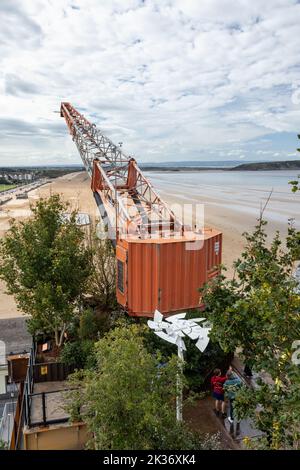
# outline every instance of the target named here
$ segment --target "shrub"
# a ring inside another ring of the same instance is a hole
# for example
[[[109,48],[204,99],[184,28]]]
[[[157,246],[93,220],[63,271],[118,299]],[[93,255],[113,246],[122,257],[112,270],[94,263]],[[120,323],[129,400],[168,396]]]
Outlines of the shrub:
[[[92,368],[95,364],[95,359],[94,342],[90,340],[86,339],[87,340],[77,340],[73,342],[69,342],[65,343],[61,352],[60,359],[63,362],[67,365],[76,367],[77,369],[86,368]]]

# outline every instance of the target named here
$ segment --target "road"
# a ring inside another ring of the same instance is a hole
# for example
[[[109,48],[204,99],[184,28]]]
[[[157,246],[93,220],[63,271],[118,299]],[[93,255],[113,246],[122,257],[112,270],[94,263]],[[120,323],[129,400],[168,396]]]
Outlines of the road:
[[[20,186],[0,192],[0,205],[4,204],[10,200],[16,198],[18,194],[19,195],[23,193],[27,193],[45,184],[49,183],[50,180],[45,178],[36,181],[32,183]]]

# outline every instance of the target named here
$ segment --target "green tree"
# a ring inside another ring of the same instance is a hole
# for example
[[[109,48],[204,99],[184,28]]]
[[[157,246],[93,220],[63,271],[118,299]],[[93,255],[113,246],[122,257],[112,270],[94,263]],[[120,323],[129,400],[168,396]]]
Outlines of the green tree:
[[[234,352],[238,347],[242,350],[245,361],[258,372],[267,372],[268,379],[264,382],[258,380],[258,387],[254,390],[243,388],[236,396],[236,412],[240,417],[251,416],[258,428],[266,433],[268,445],[272,448],[285,448],[298,445],[300,435],[300,366],[292,362],[293,342],[300,339],[300,298],[297,283],[292,275],[294,267],[295,245],[297,241],[297,232],[291,228],[285,246],[283,246],[278,233],[268,246],[265,229],[266,221],[259,220],[254,232],[245,234],[246,242],[245,250],[234,264],[236,272],[236,279],[228,280],[222,275],[205,286],[202,292],[206,310],[205,314],[213,326],[211,333],[212,339],[218,341],[223,350]]]
[[[61,200],[59,195],[54,195],[47,199],[40,199],[32,209],[33,216],[29,220],[17,223],[15,220],[0,245],[0,277],[6,281],[8,293],[13,294],[19,308],[26,314],[31,315],[28,324],[31,333],[41,332],[54,335],[56,346],[61,346],[64,340],[64,336],[73,321],[74,313],[78,309],[80,298],[85,289],[87,280],[91,270],[91,258],[90,249],[85,247],[83,231],[75,224],[75,213],[73,213],[69,222],[63,216],[67,207]]]
[[[85,368],[89,369],[95,367],[96,362],[95,359],[94,341],[87,339],[82,340],[68,341],[63,344],[60,356],[60,360],[67,365],[72,366],[77,369]]]
[[[91,436],[88,447],[94,449],[179,449],[201,448],[201,441],[192,434],[184,425],[177,424],[175,414],[176,374],[181,374],[177,358],[175,355],[162,367],[160,355],[149,354],[144,344],[144,327],[133,324],[125,327],[118,326],[95,344],[97,365],[94,370],[80,371],[72,377],[71,384],[77,388],[69,393],[69,409],[73,420],[82,420],[87,423],[88,429]]]
[[[79,327],[79,332],[78,330],[79,338],[83,340],[88,339],[92,340],[93,339],[97,339],[97,335],[99,331],[99,329],[97,319],[94,311],[90,308],[88,308],[83,311],[80,316]]]
[[[112,244],[110,240],[103,240],[94,236],[91,238],[92,260],[92,266],[93,268],[89,279],[87,292],[92,298],[96,305],[104,311],[110,311],[119,309],[117,302],[116,295],[116,286],[115,282],[116,278],[116,271],[115,252]]]

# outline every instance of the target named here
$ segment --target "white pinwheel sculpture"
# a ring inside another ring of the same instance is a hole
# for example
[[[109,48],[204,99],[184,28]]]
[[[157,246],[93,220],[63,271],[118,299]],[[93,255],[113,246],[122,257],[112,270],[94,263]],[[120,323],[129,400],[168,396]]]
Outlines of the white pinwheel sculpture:
[[[197,340],[195,346],[203,353],[209,342],[209,331],[212,329],[208,327],[202,327],[197,323],[202,322],[206,319],[204,318],[185,319],[186,313],[182,313],[173,315],[164,319],[163,315],[156,309],[154,315],[154,320],[148,320],[148,325],[154,332],[159,337],[173,344],[177,345],[178,351],[178,357],[183,361],[183,353],[186,349],[184,341],[184,337],[187,336],[193,340]],[[182,390],[178,381],[177,412],[177,420],[182,421]]]
[[[185,319],[186,313],[175,314],[163,320],[163,316],[157,309],[154,314],[154,320],[148,320],[148,326],[153,329],[155,334],[165,340],[173,344],[176,344],[178,348],[181,352],[186,350],[183,338],[187,336],[193,340],[197,340],[195,346],[203,353],[209,342],[209,337],[208,335],[211,328],[203,327],[197,324],[200,322],[204,322],[205,318],[201,318]]]

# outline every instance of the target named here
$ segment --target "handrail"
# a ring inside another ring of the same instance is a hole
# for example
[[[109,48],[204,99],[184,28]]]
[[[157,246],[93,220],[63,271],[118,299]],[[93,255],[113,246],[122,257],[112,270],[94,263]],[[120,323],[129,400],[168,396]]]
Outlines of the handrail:
[[[11,438],[13,429],[14,428],[10,426],[11,415],[12,413],[14,417],[14,415],[16,408],[17,401],[12,401],[14,402],[6,402],[4,406],[3,413],[2,417],[0,421],[0,440],[7,442],[9,446],[10,444]],[[4,434],[6,424],[7,426],[7,441],[5,438]],[[13,408],[10,411],[9,408]]]
[[[30,394],[31,397],[37,396],[45,394],[46,395],[54,393],[63,392],[71,391],[72,390],[76,390],[77,388],[75,387],[73,388],[67,388],[52,390],[47,391],[43,392],[35,392]]]

